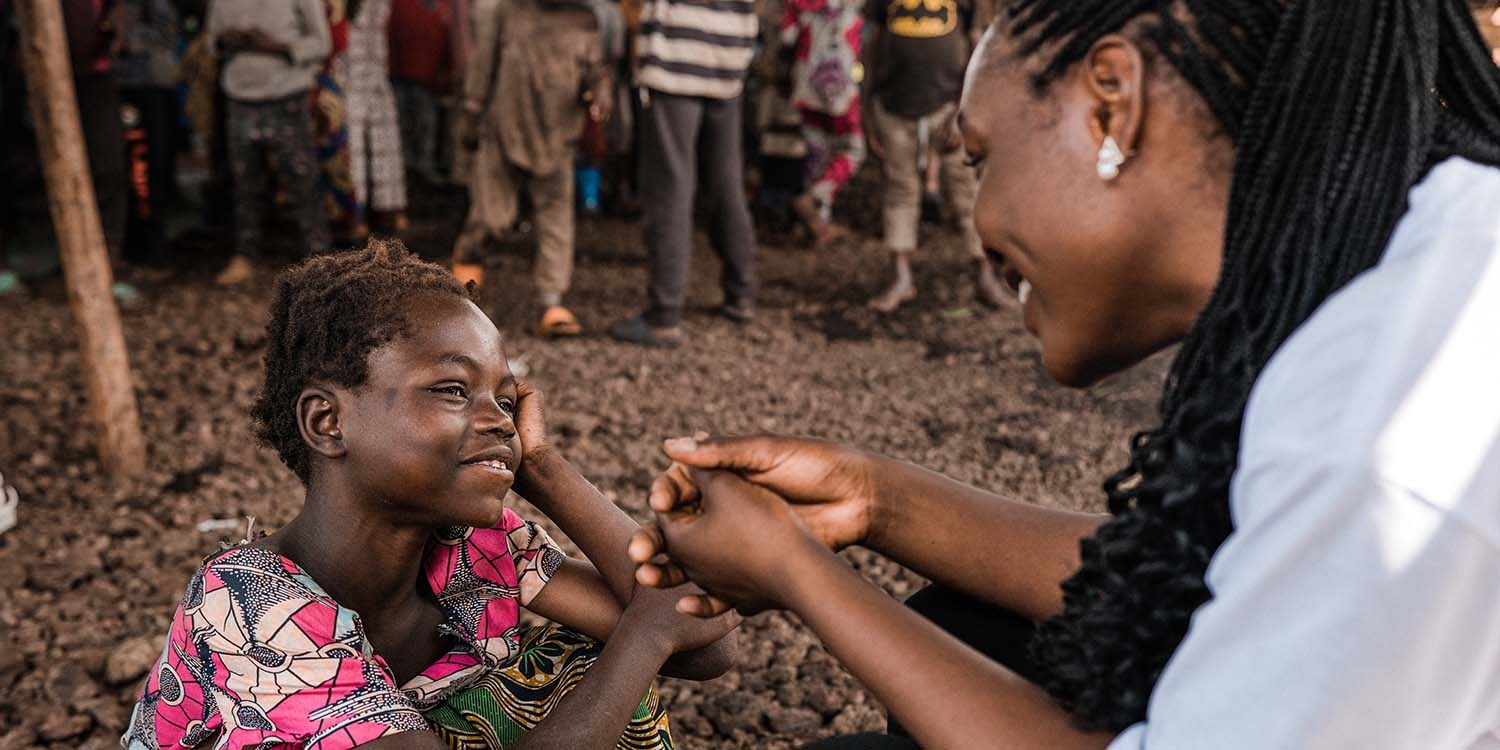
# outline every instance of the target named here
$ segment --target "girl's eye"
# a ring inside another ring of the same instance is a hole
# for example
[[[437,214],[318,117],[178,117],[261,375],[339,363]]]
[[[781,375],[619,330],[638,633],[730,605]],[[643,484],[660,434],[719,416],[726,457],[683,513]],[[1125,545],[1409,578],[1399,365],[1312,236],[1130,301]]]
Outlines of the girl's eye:
[[[974,157],[969,157],[964,160],[964,164],[968,167],[977,171],[984,165],[985,157],[981,156],[972,156]]]
[[[431,389],[435,392],[466,399],[467,395],[466,389],[462,386],[458,385],[450,385],[448,386],[443,386]]]
[[[509,398],[502,398],[497,400],[497,403],[501,410],[507,414],[514,414],[514,404]]]

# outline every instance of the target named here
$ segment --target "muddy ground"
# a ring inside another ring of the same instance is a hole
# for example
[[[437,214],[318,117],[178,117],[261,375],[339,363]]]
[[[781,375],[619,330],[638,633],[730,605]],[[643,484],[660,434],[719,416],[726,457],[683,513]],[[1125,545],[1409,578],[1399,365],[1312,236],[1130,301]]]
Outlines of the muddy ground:
[[[924,297],[893,316],[874,316],[862,304],[885,281],[876,193],[865,172],[839,209],[857,231],[853,238],[829,249],[807,250],[779,235],[763,239],[761,316],[746,328],[716,318],[718,264],[705,245],[695,257],[686,346],[671,352],[616,345],[601,334],[610,321],[636,311],[643,300],[645,255],[636,223],[620,218],[583,220],[572,303],[589,332],[578,340],[556,343],[530,338],[530,250],[524,241],[509,244],[492,267],[485,303],[508,337],[508,352],[548,394],[552,428],[570,458],[613,500],[640,518],[649,480],[665,465],[656,447],[660,438],[702,430],[725,434],[770,430],[848,441],[912,461],[1005,495],[1057,507],[1098,508],[1100,478],[1121,463],[1128,433],[1148,424],[1164,367],[1161,358],[1083,392],[1050,383],[1014,309],[991,311],[976,305],[955,231],[926,226],[918,276]],[[0,470],[21,495],[20,526],[0,536],[0,750],[114,747],[185,582],[203,557],[235,531],[198,531],[199,522],[253,516],[263,528],[284,523],[298,508],[301,487],[270,451],[255,447],[246,411],[256,391],[271,273],[240,290],[216,290],[209,279],[227,252],[227,232],[215,229],[182,237],[183,269],[165,278],[138,278],[147,297],[123,315],[150,452],[150,470],[140,478],[113,485],[101,475],[87,414],[76,337],[60,282],[41,280],[24,299],[0,299]],[[745,623],[747,651],[739,669],[713,682],[664,684],[678,738],[688,748],[790,748],[815,737],[884,727],[884,711],[791,617],[767,613]],[[443,257],[458,227],[462,197],[418,189],[409,244],[429,257]],[[870,552],[845,553],[868,578],[900,598],[922,586],[921,578]]]

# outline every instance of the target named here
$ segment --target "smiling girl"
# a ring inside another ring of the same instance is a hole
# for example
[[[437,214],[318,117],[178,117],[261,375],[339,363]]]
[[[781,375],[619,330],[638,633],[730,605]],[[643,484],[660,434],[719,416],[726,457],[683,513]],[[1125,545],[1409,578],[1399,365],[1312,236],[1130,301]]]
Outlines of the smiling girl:
[[[642,582],[670,585],[690,577],[716,596],[685,598],[682,609],[703,614],[774,607],[794,610],[914,737],[864,737],[841,746],[1149,750],[1380,749],[1472,750],[1500,748],[1500,225],[1500,78],[1462,0],[1000,0],[999,16],[970,65],[961,106],[962,140],[980,170],[975,226],[1025,297],[1023,311],[1049,372],[1062,383],[1083,386],[1180,341],[1160,402],[1160,422],[1131,441],[1129,464],[1105,482],[1109,516],[1065,513],[995,496],[903,463],[828,443],[775,437],[669,442],[667,453],[679,462],[653,491],[662,524],[632,542]],[[872,547],[937,582],[918,615],[867,584],[829,551],[852,543]],[[745,527],[759,530],[758,545],[729,543]]]
[[[734,617],[705,621],[674,613],[672,595],[634,586],[623,548],[635,525],[579,475],[546,439],[541,395],[510,372],[498,330],[444,268],[418,260],[397,244],[372,240],[368,249],[312,259],[286,272],[277,288],[268,330],[264,388],[253,409],[260,437],[307,486],[299,515],[276,533],[214,555],[192,577],[171,624],[162,656],[147,681],[122,744],[127,748],[299,748],[303,750],[439,750],[443,748],[671,748],[666,714],[651,685],[657,672],[699,679],[719,675],[732,664]],[[597,566],[566,557],[540,527],[517,516],[503,501],[512,488],[550,516]],[[566,628],[519,628],[521,606]]]

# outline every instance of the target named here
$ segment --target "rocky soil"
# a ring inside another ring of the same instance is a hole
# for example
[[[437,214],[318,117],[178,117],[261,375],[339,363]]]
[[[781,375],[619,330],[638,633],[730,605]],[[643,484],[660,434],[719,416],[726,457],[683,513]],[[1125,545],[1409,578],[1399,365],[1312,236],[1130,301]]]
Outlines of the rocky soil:
[[[1014,309],[992,311],[976,305],[955,232],[928,226],[920,262],[921,300],[892,316],[874,316],[862,304],[885,281],[875,192],[860,182],[839,211],[859,231],[843,244],[814,252],[773,236],[763,242],[761,315],[745,328],[715,318],[717,262],[705,246],[695,258],[686,347],[672,352],[616,345],[600,333],[613,319],[635,312],[643,299],[645,255],[636,224],[624,219],[583,220],[573,302],[589,334],[558,344],[531,338],[530,246],[513,242],[493,263],[485,304],[509,338],[508,353],[548,395],[552,428],[568,455],[610,498],[640,518],[649,481],[665,464],[656,447],[661,438],[696,431],[801,433],[852,442],[924,465],[1007,496],[1056,507],[1098,508],[1100,479],[1122,462],[1128,433],[1148,425],[1165,363],[1160,359],[1083,392],[1049,382]],[[255,446],[246,411],[256,390],[271,273],[233,292],[215,289],[208,279],[225,256],[227,232],[184,237],[184,268],[167,278],[141,279],[147,298],[123,314],[151,461],[146,475],[117,484],[106,480],[95,457],[74,328],[59,281],[40,281],[24,299],[0,299],[0,472],[21,494],[20,525],[0,537],[0,750],[114,747],[188,575],[220,540],[238,536],[248,515],[273,528],[296,513],[301,488],[270,452]],[[713,682],[665,684],[680,744],[692,748],[791,748],[817,736],[883,728],[884,711],[790,615],[764,614],[745,623],[747,654],[737,670]],[[408,243],[429,257],[442,258],[458,227],[461,199],[417,190],[420,201]],[[924,584],[918,576],[870,552],[851,551],[847,560],[894,597],[905,597]]]

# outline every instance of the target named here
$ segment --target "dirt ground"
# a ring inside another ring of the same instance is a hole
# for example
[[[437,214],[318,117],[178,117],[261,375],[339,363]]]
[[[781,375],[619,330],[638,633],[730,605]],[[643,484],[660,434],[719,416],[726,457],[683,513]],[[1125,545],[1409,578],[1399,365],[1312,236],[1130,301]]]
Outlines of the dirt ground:
[[[642,518],[647,483],[665,464],[657,449],[659,439],[702,429],[721,434],[776,430],[846,441],[912,461],[1008,496],[1057,507],[1098,508],[1101,478],[1122,463],[1128,433],[1148,425],[1165,364],[1161,358],[1083,392],[1051,384],[1014,309],[991,311],[976,305],[955,232],[927,227],[918,273],[923,298],[895,315],[878,317],[862,306],[885,279],[875,190],[861,180],[839,208],[858,234],[837,246],[813,252],[772,236],[763,241],[761,315],[746,328],[716,318],[718,264],[705,245],[695,256],[688,319],[690,343],[673,352],[616,345],[601,334],[610,321],[636,311],[644,298],[644,253],[637,224],[620,218],[582,221],[575,286],[569,298],[589,332],[581,339],[553,344],[530,338],[530,251],[526,242],[511,243],[493,263],[485,304],[508,337],[508,353],[547,394],[552,429],[571,460],[615,502]],[[75,334],[60,281],[42,281],[23,299],[0,299],[0,471],[21,493],[20,526],[0,536],[0,750],[115,747],[183,587],[200,560],[252,516],[261,528],[282,524],[297,511],[301,487],[271,452],[254,446],[247,410],[258,384],[271,273],[242,289],[219,291],[208,281],[228,250],[223,230],[183,238],[184,269],[168,278],[142,280],[146,300],[123,314],[151,462],[146,475],[117,485],[105,480],[95,459]],[[668,681],[663,688],[683,748],[792,748],[819,736],[883,728],[885,712],[790,615],[763,614],[744,624],[747,648],[739,669],[706,684]],[[419,189],[408,244],[431,258],[443,257],[461,220],[461,198]],[[899,598],[916,591],[923,579],[868,551],[845,555],[868,578]],[[200,532],[199,523],[217,520],[221,527]]]

